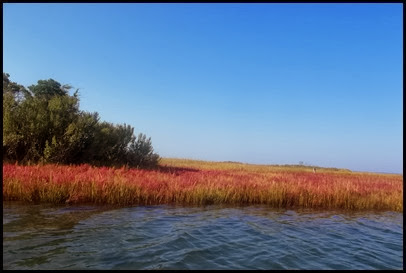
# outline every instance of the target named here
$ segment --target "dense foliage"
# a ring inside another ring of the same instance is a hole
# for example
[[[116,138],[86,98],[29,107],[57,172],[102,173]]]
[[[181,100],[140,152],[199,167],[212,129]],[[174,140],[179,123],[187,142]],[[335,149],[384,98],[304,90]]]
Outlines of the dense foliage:
[[[45,80],[39,80],[36,85],[32,85],[27,88],[9,80],[9,74],[3,73],[3,161],[25,163],[47,163],[78,164],[85,163],[100,166],[152,167],[157,165],[159,157],[153,150],[151,139],[140,133],[137,138],[134,134],[134,128],[127,124],[120,125],[100,121],[98,113],[91,113],[79,110],[79,104],[78,89],[73,95],[69,95],[69,90],[73,88],[68,85],[62,85],[53,79]]]

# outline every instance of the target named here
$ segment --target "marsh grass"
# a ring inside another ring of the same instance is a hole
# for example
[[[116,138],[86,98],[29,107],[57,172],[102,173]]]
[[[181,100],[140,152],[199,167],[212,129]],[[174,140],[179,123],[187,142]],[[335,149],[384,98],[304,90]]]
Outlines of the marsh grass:
[[[199,205],[222,204],[234,204],[239,205],[262,204],[280,208],[314,208],[360,210],[384,210],[403,211],[403,175],[398,175],[350,172],[346,170],[319,168],[316,174],[312,172],[312,167],[300,166],[282,166],[254,165],[229,162],[212,162],[176,159],[161,159],[160,168],[153,170],[143,170],[120,168],[98,168],[87,165],[71,166],[43,165],[23,166],[7,164],[3,165],[3,200],[17,200],[29,202],[43,202],[76,204],[85,203],[121,205],[184,204]]]

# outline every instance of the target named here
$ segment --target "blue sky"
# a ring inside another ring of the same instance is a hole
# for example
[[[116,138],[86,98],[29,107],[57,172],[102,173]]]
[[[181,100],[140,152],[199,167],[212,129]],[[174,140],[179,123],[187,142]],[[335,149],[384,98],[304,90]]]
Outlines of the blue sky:
[[[402,4],[134,4],[3,4],[3,71],[9,73],[11,80],[27,86],[34,84],[39,80],[52,78],[80,89],[81,109],[99,113],[102,120],[133,125],[136,133],[142,132],[151,138],[155,151],[163,157],[175,157],[219,161],[228,160],[262,164],[296,164],[300,161],[315,165],[365,171],[403,173],[403,23]]]

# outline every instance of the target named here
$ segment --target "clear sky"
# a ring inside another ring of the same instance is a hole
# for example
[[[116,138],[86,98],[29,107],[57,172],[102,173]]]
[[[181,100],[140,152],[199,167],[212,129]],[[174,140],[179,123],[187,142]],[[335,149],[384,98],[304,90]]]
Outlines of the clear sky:
[[[155,151],[163,157],[173,157],[220,161],[234,161],[263,164],[297,164],[301,161],[307,164],[363,171],[403,173],[403,21],[402,4],[175,4],[3,4],[3,71],[9,73],[11,80],[27,86],[34,84],[39,80],[52,78],[62,84],[69,84],[80,89],[81,109],[99,113],[102,120],[133,125],[136,134],[142,132],[151,138]]]

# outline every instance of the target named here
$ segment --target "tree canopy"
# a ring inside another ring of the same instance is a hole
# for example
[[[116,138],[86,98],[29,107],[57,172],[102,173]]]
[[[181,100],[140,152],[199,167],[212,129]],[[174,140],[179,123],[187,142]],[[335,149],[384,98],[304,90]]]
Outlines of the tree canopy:
[[[159,155],[154,153],[151,140],[141,133],[136,137],[134,133],[134,128],[125,124],[114,124],[100,120],[97,112],[92,113],[79,110],[79,102],[78,89],[70,96],[69,91],[73,88],[69,85],[62,85],[53,79],[45,80],[40,80],[34,85],[29,86],[28,89],[17,83],[10,81],[9,74],[3,72],[3,161],[25,163],[47,163],[78,164],[85,163],[100,166],[152,167],[158,165]]]

